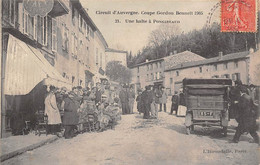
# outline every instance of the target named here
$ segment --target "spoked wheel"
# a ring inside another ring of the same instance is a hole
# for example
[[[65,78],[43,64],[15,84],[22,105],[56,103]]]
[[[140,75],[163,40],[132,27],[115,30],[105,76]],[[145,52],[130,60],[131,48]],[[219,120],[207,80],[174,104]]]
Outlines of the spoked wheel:
[[[190,132],[193,133],[194,131],[194,125],[191,125],[190,128]]]
[[[94,125],[94,129],[95,131],[99,131],[100,129],[100,122],[98,120]]]
[[[226,138],[227,135],[227,127],[224,126],[223,129],[223,133]]]
[[[190,126],[188,126],[187,125],[186,130],[187,135],[190,135]]]

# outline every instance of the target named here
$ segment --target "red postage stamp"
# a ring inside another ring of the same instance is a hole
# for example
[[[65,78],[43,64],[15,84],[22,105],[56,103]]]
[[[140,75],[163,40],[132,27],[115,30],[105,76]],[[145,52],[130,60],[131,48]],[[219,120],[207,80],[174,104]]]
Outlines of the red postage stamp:
[[[256,32],[257,30],[257,18],[256,11],[257,9],[256,0],[222,0],[221,3],[221,31],[224,32]]]

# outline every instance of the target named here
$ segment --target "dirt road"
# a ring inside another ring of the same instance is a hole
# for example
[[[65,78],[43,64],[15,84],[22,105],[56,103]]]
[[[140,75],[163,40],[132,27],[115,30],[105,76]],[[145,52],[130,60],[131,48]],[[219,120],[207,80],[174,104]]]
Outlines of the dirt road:
[[[134,164],[132,165],[141,164],[175,164],[225,164],[243,164],[254,165],[258,164],[259,150],[257,145],[247,142],[251,139],[250,135],[243,135],[238,144],[229,143],[235,132],[234,127],[229,127],[227,137],[223,137],[220,128],[212,128],[207,129],[200,127],[195,127],[195,134],[189,135],[185,135],[184,118],[174,116],[164,112],[159,112],[159,119],[153,119],[144,120],[139,114],[125,115],[120,122],[115,128],[115,130],[109,130],[98,133],[87,133],[81,134],[72,139],[66,139],[62,138],[55,142],[13,158],[2,163],[4,165],[9,164],[32,165],[44,165],[48,164],[59,165],[97,164]]]

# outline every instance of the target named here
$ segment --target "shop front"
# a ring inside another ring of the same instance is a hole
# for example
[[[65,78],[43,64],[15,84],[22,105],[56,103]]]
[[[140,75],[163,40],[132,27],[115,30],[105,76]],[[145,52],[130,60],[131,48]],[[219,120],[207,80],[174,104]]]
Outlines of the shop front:
[[[37,111],[44,108],[44,103],[45,95],[47,92],[47,88],[51,85],[59,88],[64,87],[71,90],[71,84],[65,79],[60,74],[44,57],[39,50],[9,34],[8,37],[8,43],[5,50],[3,52],[4,59],[2,62],[4,63],[3,68],[4,73],[2,77],[3,82],[1,91],[2,91],[2,112],[1,120],[2,118],[1,127],[1,137],[9,136],[12,134],[21,134],[26,121],[28,121],[32,124],[35,122],[34,115]]]

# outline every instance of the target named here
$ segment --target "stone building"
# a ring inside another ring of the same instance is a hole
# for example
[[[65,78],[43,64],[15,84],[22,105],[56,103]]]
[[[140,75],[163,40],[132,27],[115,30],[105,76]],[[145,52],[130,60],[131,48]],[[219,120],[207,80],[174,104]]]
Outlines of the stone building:
[[[92,87],[94,83],[100,79],[98,67],[102,71],[105,67],[105,51],[108,47],[107,43],[99,30],[81,4],[79,0],[55,0],[46,2],[42,1],[37,2],[35,7],[28,7],[27,1],[15,0],[2,0],[2,40],[3,44],[2,51],[2,60],[1,91],[2,101],[1,110],[2,112],[1,137],[10,136],[13,114],[18,118],[24,120],[31,120],[32,115],[28,117],[28,114],[34,114],[35,111],[43,108],[44,98],[43,87],[53,85],[57,87],[66,87],[70,90],[73,86]],[[44,10],[48,8],[47,4],[51,3],[49,12]],[[38,9],[30,11],[26,9]],[[17,114],[21,115],[19,118]]]
[[[165,77],[167,77],[165,80],[165,86],[171,90],[172,92],[177,91],[177,93],[181,87],[182,89],[182,80],[185,78],[229,78],[233,80],[241,80],[243,84],[254,84],[259,85],[259,69],[257,72],[257,68],[259,68],[259,59],[260,55],[259,50],[255,52],[251,51],[251,53],[248,51],[235,53],[224,55],[220,52],[218,57],[211,58],[197,61],[187,62],[172,66],[165,69]]]
[[[106,63],[110,62],[111,61],[119,61],[122,65],[127,67],[127,56],[128,52],[126,51],[119,50],[108,48],[106,50]]]
[[[154,85],[165,86],[168,93],[170,92],[168,87],[165,81],[168,78],[165,74],[165,69],[166,69],[179,64],[190,61],[195,61],[199,60],[204,59],[204,58],[196,54],[189,51],[185,51],[180,53],[174,52],[174,54],[171,53],[170,55],[163,58],[158,59],[154,60],[148,60],[145,62],[134,66],[130,68],[132,72],[132,84],[135,84],[136,88],[136,89],[141,88],[143,88],[148,85]]]

